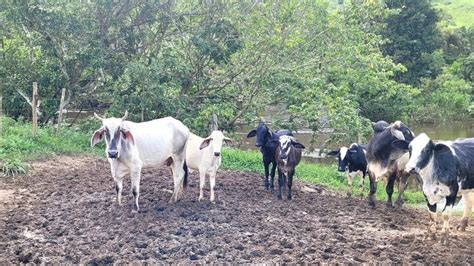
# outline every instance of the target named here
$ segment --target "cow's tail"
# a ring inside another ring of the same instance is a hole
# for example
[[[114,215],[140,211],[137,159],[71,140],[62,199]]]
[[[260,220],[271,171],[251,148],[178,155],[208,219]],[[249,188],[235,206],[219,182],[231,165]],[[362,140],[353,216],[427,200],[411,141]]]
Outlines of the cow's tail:
[[[186,188],[188,184],[188,168],[186,162],[186,160],[185,160],[183,165],[184,175],[183,184],[183,188]]]

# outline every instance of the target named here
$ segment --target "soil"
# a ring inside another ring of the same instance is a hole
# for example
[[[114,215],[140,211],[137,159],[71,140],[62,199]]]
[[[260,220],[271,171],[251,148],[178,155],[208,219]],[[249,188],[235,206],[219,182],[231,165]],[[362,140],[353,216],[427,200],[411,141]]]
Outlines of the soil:
[[[380,202],[375,210],[368,209],[366,199],[350,198],[316,185],[296,182],[293,200],[277,200],[276,195],[263,190],[262,176],[252,173],[220,170],[217,179],[216,204],[209,203],[209,190],[206,185],[205,201],[197,202],[199,192],[197,173],[191,173],[189,186],[178,203],[168,203],[171,196],[172,180],[168,169],[145,170],[142,177],[139,203],[142,210],[138,213],[131,212],[132,197],[129,178],[124,183],[123,207],[115,204],[115,191],[107,160],[89,157],[58,157],[52,160],[33,163],[29,175],[0,179],[0,263],[31,263],[54,262],[99,264],[143,262],[196,263],[223,262],[244,263],[329,262],[359,263],[368,262],[397,263],[401,262],[448,263],[474,263],[474,224],[472,220],[466,232],[459,232],[454,229],[460,218],[453,218],[451,234],[447,245],[435,240],[425,240],[424,236],[428,222],[428,211],[407,208],[389,210]]]

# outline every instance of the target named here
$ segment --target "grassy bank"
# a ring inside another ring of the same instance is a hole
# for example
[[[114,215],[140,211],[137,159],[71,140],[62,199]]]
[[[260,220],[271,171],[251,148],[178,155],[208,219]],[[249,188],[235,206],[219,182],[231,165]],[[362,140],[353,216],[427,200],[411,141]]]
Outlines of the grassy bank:
[[[3,117],[0,132],[0,164],[3,174],[12,175],[24,173],[27,171],[29,162],[35,160],[42,159],[62,154],[98,154],[98,149],[92,149],[90,146],[90,134],[86,134],[83,129],[79,128],[73,129],[67,128],[63,128],[60,134],[56,136],[54,128],[46,127],[39,128],[37,137],[33,138],[31,123],[23,122],[19,122],[7,117]]]
[[[64,128],[59,135],[55,135],[54,129],[50,127],[46,127],[40,128],[37,137],[33,138],[31,134],[31,123],[19,122],[9,118],[3,118],[3,126],[0,141],[0,163],[4,175],[13,175],[27,172],[29,162],[38,159],[43,159],[57,155],[86,154],[103,156],[103,144],[96,148],[90,148],[90,137],[94,127],[97,123],[83,125],[73,129],[68,128]],[[328,187],[340,191],[344,194],[348,190],[347,181],[345,175],[338,172],[335,166],[330,166],[303,162],[297,167],[296,178]],[[225,148],[222,153],[223,159],[223,168],[234,170],[256,172],[263,175],[263,166],[261,162],[261,154],[256,151],[244,151],[233,149]],[[405,198],[409,204],[424,203],[422,192],[406,191]],[[377,193],[377,198],[381,200],[386,200],[384,184],[380,184]],[[354,195],[358,194],[358,186],[360,178],[357,178],[354,183]],[[368,179],[367,177],[365,193],[367,196],[368,190]],[[262,185],[261,180],[255,180],[255,184]]]
[[[332,188],[345,194],[348,189],[347,179],[344,173],[339,173],[337,170],[335,165],[331,166],[305,162],[301,162],[297,167],[296,174],[297,179],[302,180]],[[262,155],[256,151],[243,151],[235,149],[230,149],[228,148],[223,150],[222,167],[227,169],[234,170],[257,172],[263,175]],[[410,204],[416,204],[425,203],[424,197],[420,191],[407,190],[404,195],[405,201]],[[379,182],[377,192],[377,199],[382,200],[386,200],[385,186],[385,182]],[[353,195],[358,195],[360,178],[356,178],[354,181]],[[369,182],[368,177],[366,177],[364,195],[367,196],[369,189]],[[397,193],[395,188],[393,199],[396,199]],[[261,180],[256,181],[258,184],[264,186]]]
[[[444,11],[451,16],[456,25],[454,27],[460,27],[464,26],[466,27],[470,27],[474,26],[474,20],[472,15],[474,11],[474,2],[471,0],[436,0],[432,2],[435,8],[440,9]]]

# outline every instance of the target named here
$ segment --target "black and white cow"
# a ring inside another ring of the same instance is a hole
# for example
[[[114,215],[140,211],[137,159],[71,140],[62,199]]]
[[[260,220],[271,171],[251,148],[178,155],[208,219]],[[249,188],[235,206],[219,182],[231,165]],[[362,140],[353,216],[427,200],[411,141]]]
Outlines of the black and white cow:
[[[437,204],[442,204],[443,214],[442,241],[445,242],[449,233],[449,223],[450,213],[455,203],[456,197],[459,195],[464,198],[464,213],[458,229],[464,231],[468,224],[468,220],[474,204],[474,138],[443,142],[433,142],[426,134],[422,133],[410,142],[399,140],[395,141],[394,145],[401,149],[408,150],[410,154],[410,158],[404,171],[418,173],[423,181],[423,191],[427,200],[430,213],[431,222],[427,232],[430,237],[434,237],[436,233],[436,216]]]
[[[370,182],[369,207],[375,208],[375,195],[378,181],[384,178],[388,178],[386,190],[388,196],[387,203],[387,207],[393,207],[392,200],[393,189],[395,181],[398,181],[399,194],[395,205],[400,207],[403,203],[403,194],[406,187],[409,174],[404,171],[405,166],[409,158],[409,153],[391,145],[396,140],[404,140],[408,142],[412,141],[415,135],[406,125],[399,121],[389,124],[384,121],[379,121],[373,125],[374,131],[374,136],[369,142],[367,151],[368,171]]]
[[[302,153],[302,149],[305,149],[305,146],[292,136],[283,135],[279,139],[278,146],[276,152],[275,159],[277,162],[278,167],[279,183],[279,188],[278,199],[282,199],[282,193],[284,190],[286,182],[288,187],[288,192],[287,197],[290,201],[292,198],[292,185],[293,177],[295,173],[295,168],[299,163],[301,159]]]
[[[274,132],[266,125],[264,121],[260,121],[256,129],[251,130],[247,135],[247,138],[257,137],[256,146],[259,147],[261,152],[263,156],[263,163],[264,167],[265,175],[264,185],[267,190],[271,189],[273,192],[274,188],[274,180],[275,172],[277,164],[275,157],[275,153],[278,146],[279,137],[285,135],[293,136],[288,130],[281,130]],[[272,165],[271,173],[269,172],[269,168],[270,162]],[[271,177],[271,184],[269,181],[269,174]]]
[[[333,156],[338,158],[338,172],[347,172],[347,175],[349,187],[347,194],[348,198],[352,195],[353,185],[353,180],[355,176],[359,174],[361,175],[360,190],[361,196],[363,195],[364,187],[364,183],[365,177],[367,173],[367,158],[366,160],[367,145],[363,145],[355,143],[353,143],[349,148],[345,147],[341,147],[340,149],[329,152],[327,156]]]

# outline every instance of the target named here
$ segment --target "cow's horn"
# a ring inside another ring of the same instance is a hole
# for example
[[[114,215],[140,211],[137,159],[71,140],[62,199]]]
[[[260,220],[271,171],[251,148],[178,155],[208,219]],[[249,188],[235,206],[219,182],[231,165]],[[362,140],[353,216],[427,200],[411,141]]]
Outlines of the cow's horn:
[[[98,119],[102,121],[106,118],[105,117],[103,118],[99,116],[99,115],[94,112],[94,116]]]
[[[124,116],[122,117],[122,121],[124,121],[128,116],[128,110],[126,110]]]
[[[401,124],[402,122],[398,120],[399,121],[395,121],[393,124],[394,127],[398,129],[402,128],[401,127]]]

